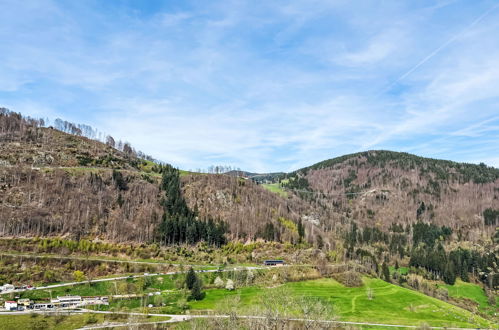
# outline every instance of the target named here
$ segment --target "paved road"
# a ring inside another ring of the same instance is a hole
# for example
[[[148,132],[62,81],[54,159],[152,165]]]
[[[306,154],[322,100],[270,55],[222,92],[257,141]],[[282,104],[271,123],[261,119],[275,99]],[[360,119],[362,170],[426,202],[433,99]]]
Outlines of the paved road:
[[[170,319],[165,321],[149,322],[136,322],[116,324],[100,325],[87,326],[80,329],[102,329],[112,327],[124,327],[136,325],[182,322],[196,318],[228,318],[228,315],[191,315],[169,314],[149,314],[129,312],[121,312],[101,311],[87,310],[83,309],[81,310],[66,311],[67,314],[89,313],[110,314],[121,314],[139,316],[145,316],[149,315],[152,316],[169,317]],[[377,323],[343,321],[335,320],[323,320],[319,321],[315,320],[298,318],[288,318],[287,321],[295,321],[299,322],[312,321],[323,323],[343,325],[374,326],[396,328],[418,328],[418,326],[412,325],[401,325]],[[464,330],[475,330],[478,328],[436,327],[430,327],[433,329]],[[0,315],[10,315],[29,314],[34,312],[26,311],[18,311],[16,312],[0,312]],[[238,316],[238,318],[249,319],[263,319],[266,317],[258,316]],[[54,311],[36,311],[35,313],[45,314],[58,313]]]
[[[13,293],[17,293],[26,291],[31,290],[45,290],[62,287],[69,286],[79,285],[89,283],[105,282],[110,281],[115,281],[145,277],[149,277],[178,274],[187,273],[187,271],[175,271],[177,272],[155,273],[146,273],[139,275],[133,275],[114,277],[98,279],[79,282],[72,282],[50,285],[37,287],[32,289],[21,289],[10,291],[0,293],[2,294]],[[251,270],[262,269],[266,269],[270,267],[258,267],[254,266],[252,267],[228,268],[220,270],[216,269],[210,270],[195,270],[195,272],[200,273],[224,272],[233,271]]]
[[[174,266],[195,267],[204,267],[207,265],[184,264],[180,264],[163,261],[139,261],[131,260],[115,259],[97,258],[93,257],[73,256],[68,256],[46,255],[24,254],[11,253],[5,252],[0,252],[0,255],[6,256],[19,257],[33,258],[37,258],[44,259],[42,258],[59,259],[81,260],[86,261],[95,261],[106,262],[113,263],[111,262],[120,263],[141,264],[161,266],[166,266],[170,265]]]

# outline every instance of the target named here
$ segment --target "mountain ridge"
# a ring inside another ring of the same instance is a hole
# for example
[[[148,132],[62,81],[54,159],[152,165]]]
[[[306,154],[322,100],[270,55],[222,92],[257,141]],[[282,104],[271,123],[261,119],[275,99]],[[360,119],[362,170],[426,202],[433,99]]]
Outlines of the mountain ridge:
[[[409,225],[419,221],[429,221],[439,224],[448,223],[455,229],[464,229],[471,240],[490,235],[491,226],[480,228],[484,210],[498,210],[499,170],[492,167],[422,157],[406,153],[381,150],[372,150],[332,158],[289,173],[244,173],[249,180],[241,179],[240,171],[224,174],[204,174],[181,172],[182,192],[186,197],[187,204],[204,216],[229,222],[231,239],[256,239],[283,240],[295,242],[300,239],[297,229],[300,222],[304,226],[307,241],[312,245],[322,241],[330,244],[344,233],[352,221],[364,226],[374,224],[386,230],[393,222]],[[3,211],[3,233],[29,233],[35,225],[37,235],[56,234],[64,227],[63,233],[73,235],[83,229],[78,235],[100,236],[113,240],[125,240],[151,241],[161,220],[160,164],[137,157],[131,148],[122,151],[101,142],[43,126],[40,122],[5,110],[0,116],[0,171],[3,175],[0,188],[4,193],[0,200]],[[267,182],[286,192],[280,195],[265,189]],[[96,211],[91,205],[106,205]],[[118,178],[123,182],[127,189],[122,188]],[[144,228],[139,223],[148,223]]]

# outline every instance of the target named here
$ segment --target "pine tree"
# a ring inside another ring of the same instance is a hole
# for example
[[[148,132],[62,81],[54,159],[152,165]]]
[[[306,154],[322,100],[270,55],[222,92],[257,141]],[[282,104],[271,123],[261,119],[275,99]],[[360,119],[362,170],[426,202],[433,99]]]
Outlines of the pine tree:
[[[195,272],[191,266],[189,270],[187,273],[185,280],[185,286],[188,288],[186,289],[192,290],[195,284],[198,280],[197,276]]]
[[[385,281],[390,282],[391,282],[390,277],[390,272],[388,267],[386,263],[387,262],[383,262],[382,266],[382,270],[383,276]]]
[[[196,278],[196,279],[191,290],[191,292],[190,299],[195,300],[201,300],[203,299],[205,295],[203,291],[202,293],[202,283],[200,279]]]
[[[449,261],[445,266],[443,274],[443,279],[446,284],[454,285],[456,280],[456,276],[455,269],[453,262]]]
[[[468,265],[467,261],[464,261],[461,268],[461,272],[460,276],[463,281],[465,282],[469,282],[468,269]]]
[[[297,230],[298,230],[299,238],[299,242],[301,243],[305,235],[305,229],[303,225],[301,219],[298,223]]]

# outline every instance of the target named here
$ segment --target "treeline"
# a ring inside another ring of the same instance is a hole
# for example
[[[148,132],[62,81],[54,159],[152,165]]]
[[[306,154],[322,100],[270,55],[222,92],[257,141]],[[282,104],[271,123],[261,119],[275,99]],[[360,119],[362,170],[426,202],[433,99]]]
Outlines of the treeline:
[[[283,184],[283,188],[284,187],[291,190],[309,190],[310,188],[308,180],[304,177],[294,176],[290,176],[288,181],[284,183]]]
[[[451,228],[437,225],[418,222],[405,228],[397,224],[391,224],[390,229],[391,233],[384,232],[375,227],[365,227],[360,230],[354,222],[345,236],[345,242],[347,257],[361,261],[367,266],[371,266],[375,272],[379,272],[379,263],[387,261],[389,256],[396,260],[409,256],[409,267],[423,269],[427,277],[432,280],[442,280],[448,284],[454,284],[458,276],[464,281],[469,281],[471,275],[481,281],[491,289],[499,287],[498,260],[496,254],[492,251],[483,253],[478,251],[459,248],[446,251],[443,244],[452,234]],[[376,246],[374,253],[364,247]]]
[[[469,274],[472,274],[491,288],[499,286],[499,277],[497,273],[497,266],[498,262],[497,257],[493,251],[486,253],[481,253],[475,250],[468,250],[459,248],[447,252],[443,247],[442,242],[449,238],[452,234],[451,228],[444,226],[439,227],[433,224],[428,224],[421,222],[412,225],[412,241],[413,245],[410,254],[410,260],[409,265],[415,267],[423,268],[429,272],[434,279],[441,279],[448,284],[454,284],[457,277],[461,277],[462,281],[469,281]]]
[[[116,141],[112,136],[100,132],[88,125],[74,123],[58,118],[54,120],[53,126],[49,126],[48,120],[32,118],[10,110],[5,108],[0,108],[0,139],[7,141],[36,141],[44,135],[37,128],[46,127],[50,127],[69,134],[86,137],[93,140],[105,143],[109,146],[118,150],[131,157],[135,157],[150,161],[157,162],[154,158],[132,147],[129,142]]]
[[[29,117],[25,117],[18,113],[9,110],[5,108],[0,108],[0,140],[7,141],[34,141],[37,137],[37,128],[45,125],[45,121],[42,119],[37,119]]]
[[[353,257],[356,247],[363,245],[372,245],[376,243],[382,243],[389,248],[388,249],[391,255],[399,255],[401,259],[405,256],[408,243],[408,239],[406,234],[402,234],[398,231],[399,229],[398,225],[392,225],[397,231],[390,233],[384,232],[379,229],[380,228],[367,226],[361,229],[359,229],[356,223],[353,223],[349,232],[345,235],[345,239],[347,251],[347,256]],[[356,252],[357,256],[359,253],[357,250]],[[363,252],[360,255],[365,256]],[[402,228],[402,233],[405,231]]]
[[[291,238],[291,243],[302,243],[305,237],[305,228],[302,221],[300,220],[296,223],[291,220],[287,219],[281,217],[275,226],[271,221],[267,223],[259,230],[258,230],[255,236],[263,239],[269,241],[282,242],[282,235],[283,227],[286,228],[292,232],[296,232],[298,234],[296,239],[293,235]],[[322,237],[318,234],[317,238],[321,243],[319,244],[322,249]]]
[[[498,224],[499,224],[499,210],[496,210],[491,208],[487,208],[483,213],[484,220],[484,224],[488,226],[494,226]]]
[[[77,124],[58,118],[54,122],[54,128],[66,133],[75,135],[80,136],[84,136],[88,138],[101,140],[103,134],[92,128],[91,126],[83,124]]]
[[[346,155],[323,161],[292,173],[295,175],[299,173],[306,175],[311,170],[330,168],[342,163],[347,162],[351,165],[357,167],[361,165],[364,159],[369,164],[380,168],[384,168],[390,165],[406,170],[420,169],[421,174],[432,174],[436,180],[447,181],[455,181],[461,183],[472,182],[482,184],[493,182],[499,178],[499,169],[487,166],[483,163],[477,164],[459,163],[451,161],[428,158],[418,156],[407,153],[382,150],[374,150]]]
[[[481,253],[475,250],[469,250],[460,248],[446,252],[441,243],[431,248],[422,244],[412,250],[409,266],[420,267],[425,269],[433,275],[433,279],[437,279],[441,278],[444,282],[451,285],[455,283],[457,277],[459,277],[464,281],[469,282],[469,274],[472,274],[492,289],[499,287],[499,275],[494,270],[497,264],[498,260],[496,256],[493,252]]]
[[[418,222],[412,225],[412,237],[413,245],[416,246],[421,242],[426,244],[428,247],[433,247],[436,241],[447,239],[452,233],[452,229],[448,227],[444,226],[439,227],[433,224],[429,224],[422,222]]]
[[[218,247],[226,243],[225,234],[227,230],[227,226],[223,221],[216,222],[210,218],[202,220],[199,219],[197,210],[191,210],[188,206],[181,192],[181,187],[179,171],[175,168],[168,164],[160,166],[159,170],[162,174],[161,189],[165,194],[162,203],[164,210],[162,221],[159,227],[159,235],[158,239],[163,245],[182,244],[194,244],[200,241],[204,241],[207,243]]]
[[[367,158],[368,163],[382,168],[389,164],[393,165],[402,169],[408,170],[419,169],[421,174],[430,173],[438,180],[445,181],[456,181],[462,183],[473,181],[475,183],[486,183],[493,182],[499,178],[499,170],[493,167],[489,167],[482,163],[478,164],[459,163],[452,161],[429,158],[422,157],[406,153],[381,150],[379,151],[369,151],[361,154]]]
[[[131,157],[135,157],[150,161],[157,162],[153,157],[146,154],[141,151],[134,148],[132,146],[129,142],[124,142],[120,140],[116,141],[111,135],[107,135],[104,133],[100,132],[89,125],[83,124],[78,124],[57,118],[54,122],[54,128],[63,132],[74,135],[86,137],[90,139],[102,142],[109,146],[122,152],[126,155]]]

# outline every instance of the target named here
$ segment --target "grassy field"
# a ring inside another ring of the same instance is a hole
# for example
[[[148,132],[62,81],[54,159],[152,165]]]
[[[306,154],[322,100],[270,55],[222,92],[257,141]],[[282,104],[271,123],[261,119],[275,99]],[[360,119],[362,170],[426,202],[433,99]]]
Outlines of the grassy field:
[[[144,292],[170,290],[174,288],[174,284],[175,276],[157,276],[151,277],[116,281],[96,282],[89,284],[86,281],[81,284],[70,286],[54,288],[49,290],[41,290],[25,291],[19,294],[21,298],[29,298],[35,300],[43,300],[52,297],[67,295],[92,296],[126,294]]]
[[[48,290],[41,290],[25,291],[17,294],[22,298],[29,298],[33,300],[43,300],[51,297],[55,298],[56,296],[69,295],[92,296],[105,295],[109,294],[113,294],[114,283],[118,284],[125,281],[118,281],[120,282],[96,282],[89,285],[88,282],[72,286],[59,287]]]
[[[291,297],[316,297],[333,307],[334,313],[340,320],[351,321],[407,325],[418,325],[424,322],[432,326],[477,327],[493,327],[489,322],[458,307],[420,293],[387,283],[379,279],[363,278],[364,287],[349,288],[331,279],[322,279],[310,281],[287,283],[281,286]],[[214,310],[228,297],[239,296],[238,310],[242,313],[248,313],[275,289],[255,286],[241,288],[234,291],[229,291],[222,289],[206,289],[206,296],[203,300],[186,302],[181,292],[175,290],[179,281],[183,282],[183,275],[173,276],[161,276],[113,282],[99,282],[92,285],[85,284],[64,288],[57,288],[52,290],[28,291],[21,294],[22,298],[40,299],[69,294],[87,296],[120,294],[124,293],[155,292],[160,291],[163,307],[152,308],[150,312],[165,313],[183,313],[183,307],[178,304],[182,298],[192,311]],[[458,281],[455,286],[445,286],[452,297],[464,297],[475,300],[482,306],[489,307],[486,297],[479,286]],[[110,306],[98,306],[98,310],[121,309],[138,311],[141,307],[150,304],[158,306],[157,301],[160,297],[154,296],[124,300],[112,300]],[[211,283],[210,277],[217,276],[217,273],[200,273],[204,283]],[[370,301],[367,296],[368,287],[372,290],[374,298]],[[75,317],[75,322],[86,322]]]
[[[280,185],[279,183],[274,183],[270,184],[262,184],[261,186],[266,189],[281,196],[282,197],[287,198],[288,194]]]
[[[488,303],[488,299],[483,290],[479,285],[471,283],[464,282],[458,279],[454,285],[439,285],[439,287],[442,287],[448,290],[449,296],[455,298],[465,298],[470,299],[478,303],[479,310],[485,313],[492,315],[498,311],[497,306],[492,306]]]
[[[407,267],[400,267],[397,269],[394,268],[396,267],[390,266],[389,269],[390,269],[390,273],[392,274],[396,272],[397,272],[402,275],[407,275],[409,271],[409,268]]]
[[[195,172],[186,170],[179,170],[179,173],[181,177],[191,175],[206,175],[206,173]]]
[[[474,316],[469,312],[434,298],[426,296],[418,292],[396,286],[377,279],[363,278],[364,286],[357,288],[348,288],[331,279],[324,279],[309,281],[289,283],[283,285],[295,296],[304,296],[317,297],[327,303],[332,304],[336,315],[342,320],[348,321],[369,322],[406,325],[418,325],[425,322],[433,326],[478,327],[491,327],[492,323],[482,318]],[[240,295],[240,301],[239,308],[241,312],[248,311],[250,306],[257,304],[262,297],[271,294],[273,289],[254,287],[249,287],[231,291],[220,289],[207,290],[205,299],[201,301],[195,301],[189,303],[192,310],[213,310],[224,298],[229,296]],[[374,294],[374,299],[369,300],[366,293],[367,288],[371,288]]]
[[[22,298],[29,298],[33,300],[46,300],[52,297],[67,295],[92,296],[113,295],[149,293],[147,292],[169,291],[173,290],[177,287],[176,282],[183,283],[185,275],[180,274],[176,275],[167,275],[144,277],[117,281],[95,282],[90,284],[87,282],[71,286],[59,287],[48,290],[40,290],[26,291],[19,293],[15,293]],[[217,273],[200,273],[198,276],[206,283],[213,282],[214,277],[218,275]],[[10,293],[2,295],[5,300],[14,294]]]
[[[105,321],[114,323],[118,323],[127,321],[127,317],[115,319],[109,318],[109,315],[97,314],[59,315],[46,315],[34,314],[12,315],[0,315],[0,330],[23,329],[44,329],[67,330],[80,328],[86,325],[95,325],[104,323]],[[169,319],[168,317],[146,317],[136,319],[136,321],[145,322],[165,321]]]

